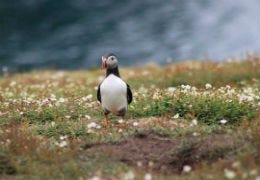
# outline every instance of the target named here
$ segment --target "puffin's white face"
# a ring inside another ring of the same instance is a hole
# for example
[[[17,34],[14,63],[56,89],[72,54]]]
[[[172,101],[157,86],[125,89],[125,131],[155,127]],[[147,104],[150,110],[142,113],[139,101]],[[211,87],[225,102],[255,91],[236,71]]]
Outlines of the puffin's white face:
[[[102,58],[102,68],[114,68],[118,66],[118,61],[116,56],[112,55],[108,57],[107,56],[107,60],[103,55]]]

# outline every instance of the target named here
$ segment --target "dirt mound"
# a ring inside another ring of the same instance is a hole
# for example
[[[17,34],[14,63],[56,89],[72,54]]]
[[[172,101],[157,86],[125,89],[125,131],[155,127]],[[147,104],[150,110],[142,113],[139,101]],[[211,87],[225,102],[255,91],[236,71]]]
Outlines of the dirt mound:
[[[177,174],[181,173],[184,165],[188,165],[194,167],[194,165],[203,161],[211,162],[220,158],[229,157],[236,152],[236,148],[243,145],[245,142],[243,139],[224,134],[217,134],[204,137],[195,137],[191,135],[186,137],[179,137],[171,138],[163,137],[153,134],[147,134],[144,133],[128,138],[121,142],[115,143],[107,143],[95,145],[86,145],[85,147],[89,153],[101,153],[106,154],[112,158],[113,160],[122,162],[140,169],[170,174]]]

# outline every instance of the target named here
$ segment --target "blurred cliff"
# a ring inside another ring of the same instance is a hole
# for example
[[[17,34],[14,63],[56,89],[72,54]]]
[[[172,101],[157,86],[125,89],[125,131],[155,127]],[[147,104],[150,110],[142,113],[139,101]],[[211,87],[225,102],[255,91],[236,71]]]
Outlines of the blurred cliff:
[[[155,0],[129,1],[124,0],[120,1],[112,0],[103,1],[65,0],[58,1],[48,0],[9,0],[0,2],[0,66],[21,70],[28,70],[36,68],[59,68],[70,69],[87,68],[99,65],[101,54],[108,52],[114,52],[118,54],[123,65],[140,65],[148,61],[161,62],[188,59],[199,59],[207,57],[214,60],[220,60],[227,57],[240,56],[247,51],[260,53],[260,0],[247,1],[241,0],[233,0],[227,1],[223,0],[213,1],[199,0],[193,1],[185,0],[181,1],[175,0],[159,1]]]

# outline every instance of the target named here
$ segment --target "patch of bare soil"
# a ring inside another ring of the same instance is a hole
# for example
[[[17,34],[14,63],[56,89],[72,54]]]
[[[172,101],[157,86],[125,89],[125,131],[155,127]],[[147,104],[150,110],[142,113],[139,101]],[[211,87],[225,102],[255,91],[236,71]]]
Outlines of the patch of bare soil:
[[[106,154],[112,158],[113,160],[125,163],[131,166],[137,167],[138,169],[149,170],[160,173],[173,174],[181,174],[184,165],[189,165],[193,167],[197,164],[203,161],[210,162],[223,158],[229,158],[236,153],[237,149],[245,144],[246,140],[244,139],[225,134],[219,134],[209,135],[205,137],[197,137],[191,136],[170,138],[158,136],[158,135],[149,133],[147,134],[143,133],[126,139],[117,143],[108,143],[93,145],[86,145],[85,148],[88,153],[101,153]]]

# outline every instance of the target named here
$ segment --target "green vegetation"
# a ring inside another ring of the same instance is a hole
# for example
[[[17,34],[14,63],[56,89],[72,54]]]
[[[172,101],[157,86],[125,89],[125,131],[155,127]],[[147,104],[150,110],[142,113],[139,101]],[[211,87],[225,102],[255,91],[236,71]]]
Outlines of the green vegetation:
[[[104,72],[97,70],[67,72],[63,71],[38,71],[22,74],[15,74],[9,77],[0,77],[0,178],[7,179],[81,179],[101,178],[106,179],[145,179],[170,179],[174,177],[182,179],[254,179],[260,176],[260,112],[260,58],[249,55],[245,61],[237,62],[186,62],[160,67],[151,63],[143,68],[124,68],[121,72],[122,78],[129,83],[133,91],[134,98],[124,121],[111,115],[110,119],[113,125],[102,125],[103,117],[100,106],[96,99],[96,88],[103,78]]]

